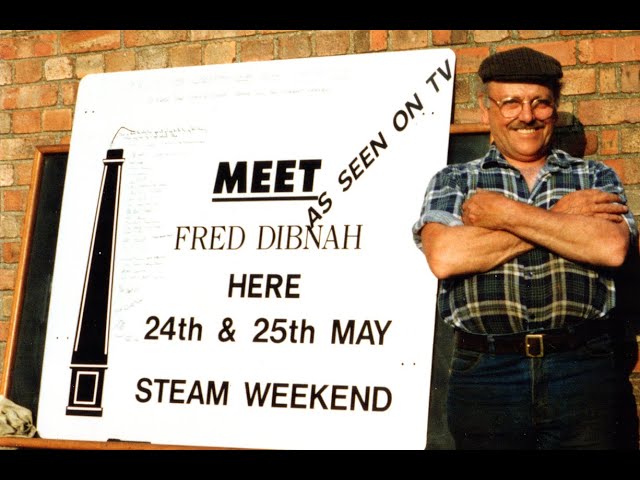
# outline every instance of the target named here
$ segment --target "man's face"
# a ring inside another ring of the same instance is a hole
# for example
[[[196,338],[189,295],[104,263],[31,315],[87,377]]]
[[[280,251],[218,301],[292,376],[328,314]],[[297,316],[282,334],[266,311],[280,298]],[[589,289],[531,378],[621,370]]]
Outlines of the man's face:
[[[557,117],[557,113],[554,106],[552,113],[544,107],[534,112],[531,103],[538,99],[538,103],[549,101],[554,105],[554,99],[551,89],[542,85],[523,83],[504,83],[491,81],[487,86],[489,99],[486,108],[484,102],[480,102],[483,123],[489,124],[493,139],[497,147],[506,159],[517,165],[520,162],[534,162],[538,160],[545,159]],[[502,103],[505,99],[515,99],[511,103],[517,107],[518,101],[524,101],[521,111],[515,116],[508,118],[502,114],[496,102]],[[543,118],[550,113],[549,118]]]

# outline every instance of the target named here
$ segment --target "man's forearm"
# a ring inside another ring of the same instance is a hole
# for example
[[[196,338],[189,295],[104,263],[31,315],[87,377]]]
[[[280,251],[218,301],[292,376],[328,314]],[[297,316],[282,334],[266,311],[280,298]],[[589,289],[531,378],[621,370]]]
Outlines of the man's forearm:
[[[545,247],[563,257],[575,261],[604,266],[615,267],[621,265],[624,261],[628,247],[629,239],[628,227],[626,222],[614,222],[591,216],[587,216],[559,213],[518,202],[513,202],[503,224],[500,229],[511,233],[528,242]]]
[[[421,233],[424,251],[431,271],[440,279],[447,278],[458,275],[477,273],[487,271],[533,248],[531,244],[508,232],[471,226],[448,226],[437,223],[427,223]]]
[[[627,223],[610,221],[596,215],[580,215],[544,209],[513,200],[495,192],[482,191],[477,193],[463,205],[463,221],[465,225],[476,226],[509,232],[530,243],[542,246],[564,257],[575,261],[604,266],[618,266],[623,262],[628,248],[629,236]]]

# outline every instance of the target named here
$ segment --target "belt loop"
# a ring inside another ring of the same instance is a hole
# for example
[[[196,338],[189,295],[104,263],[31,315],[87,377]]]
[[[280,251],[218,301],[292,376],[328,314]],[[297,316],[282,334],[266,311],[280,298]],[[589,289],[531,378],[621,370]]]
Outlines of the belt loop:
[[[495,339],[493,335],[489,334],[488,336],[487,334],[487,339],[488,351],[490,354],[494,354],[495,352]]]

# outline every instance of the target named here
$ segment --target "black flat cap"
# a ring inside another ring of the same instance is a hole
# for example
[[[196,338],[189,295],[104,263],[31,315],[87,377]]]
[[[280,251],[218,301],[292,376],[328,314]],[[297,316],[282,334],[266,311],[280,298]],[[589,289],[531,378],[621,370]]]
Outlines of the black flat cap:
[[[481,63],[478,74],[484,83],[489,81],[531,83],[547,85],[557,82],[563,75],[561,64],[555,58],[527,47],[521,47],[497,53],[488,57]]]

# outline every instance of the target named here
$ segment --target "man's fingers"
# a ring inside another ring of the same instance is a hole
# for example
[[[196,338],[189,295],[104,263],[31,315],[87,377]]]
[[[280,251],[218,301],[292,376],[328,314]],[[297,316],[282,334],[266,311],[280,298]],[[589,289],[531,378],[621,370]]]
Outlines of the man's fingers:
[[[628,212],[628,207],[625,205],[617,203],[601,203],[603,204],[598,204],[596,208],[599,213],[622,214]]]
[[[594,216],[616,223],[619,223],[623,221],[623,217],[619,214],[617,215],[605,213],[598,213]]]
[[[592,189],[583,191],[587,195],[593,196],[593,200],[597,203],[610,203],[621,202],[622,198],[617,194],[609,192],[605,192],[597,189]]]

